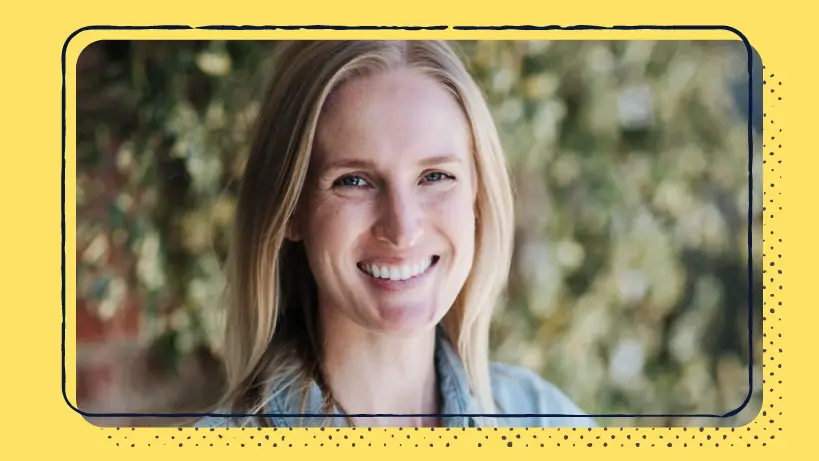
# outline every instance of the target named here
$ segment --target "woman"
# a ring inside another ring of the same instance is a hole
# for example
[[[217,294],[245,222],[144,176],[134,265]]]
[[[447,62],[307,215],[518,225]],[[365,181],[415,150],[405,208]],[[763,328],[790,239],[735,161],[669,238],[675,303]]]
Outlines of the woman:
[[[438,41],[300,41],[281,45],[279,74],[265,98],[243,180],[227,269],[228,316],[224,356],[229,387],[217,413],[275,416],[203,420],[200,425],[350,426],[593,426],[593,422],[558,390],[529,371],[488,362],[488,339],[491,314],[507,279],[512,250],[513,196],[495,126],[479,89],[448,45]],[[578,414],[577,418],[509,417],[504,414]]]

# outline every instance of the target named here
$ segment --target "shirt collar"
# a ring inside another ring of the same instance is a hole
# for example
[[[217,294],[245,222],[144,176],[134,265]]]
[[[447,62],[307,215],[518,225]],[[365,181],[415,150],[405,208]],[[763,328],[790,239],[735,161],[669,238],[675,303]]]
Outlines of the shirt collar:
[[[478,427],[477,419],[472,414],[479,413],[475,400],[469,388],[467,377],[461,358],[439,325],[436,329],[436,343],[434,359],[438,376],[441,404],[440,414],[458,416],[443,416],[443,427]],[[323,394],[318,385],[313,381],[309,388],[306,405],[302,410],[300,393],[287,390],[278,393],[270,403],[270,409],[273,414],[280,415],[311,414],[307,417],[291,416],[273,416],[276,426],[288,427],[294,425],[307,426],[331,425],[335,427],[346,425],[346,419],[340,416],[331,418],[317,416],[322,413]]]

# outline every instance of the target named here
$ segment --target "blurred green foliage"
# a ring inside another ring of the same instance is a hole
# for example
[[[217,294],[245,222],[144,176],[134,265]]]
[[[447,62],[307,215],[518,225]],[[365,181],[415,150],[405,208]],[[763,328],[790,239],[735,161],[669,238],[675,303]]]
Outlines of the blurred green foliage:
[[[457,42],[457,48],[482,88],[496,118],[515,181],[518,217],[515,255],[509,293],[493,327],[492,358],[529,367],[561,387],[588,413],[725,413],[738,407],[748,395],[748,162],[747,115],[739,111],[734,89],[747,80],[746,50],[740,42],[621,41],[617,42],[495,42]],[[122,306],[135,305],[141,317],[140,340],[160,348],[166,369],[201,345],[219,346],[221,266],[251,125],[260,106],[260,94],[277,69],[270,58],[275,42],[238,41],[216,42],[95,42],[83,52],[77,66],[77,306],[104,320],[115,318]],[[761,195],[754,195],[754,351],[759,365],[761,348]],[[761,366],[755,366],[753,401],[732,423],[750,422],[760,407]],[[639,424],[714,424],[714,420],[691,418],[651,418]],[[633,418],[600,420],[610,426],[635,424]],[[759,185],[762,161],[757,153],[753,167]]]

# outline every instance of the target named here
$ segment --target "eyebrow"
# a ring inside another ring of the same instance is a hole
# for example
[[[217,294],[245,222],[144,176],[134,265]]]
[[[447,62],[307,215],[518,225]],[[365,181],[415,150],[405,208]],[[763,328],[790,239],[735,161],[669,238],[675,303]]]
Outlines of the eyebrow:
[[[341,159],[336,161],[328,162],[321,167],[322,171],[330,171],[338,169],[370,169],[374,167],[374,163],[369,160],[350,158],[348,159]],[[455,163],[459,164],[463,161],[456,155],[446,154],[448,155],[438,155],[425,158],[420,161],[419,165],[423,167],[431,167],[429,166],[451,163]]]

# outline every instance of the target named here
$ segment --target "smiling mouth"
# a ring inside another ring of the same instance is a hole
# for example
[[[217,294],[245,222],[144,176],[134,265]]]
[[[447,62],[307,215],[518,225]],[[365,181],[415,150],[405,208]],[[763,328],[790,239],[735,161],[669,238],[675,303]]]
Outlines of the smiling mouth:
[[[356,265],[360,270],[369,276],[376,279],[396,281],[404,281],[416,278],[424,274],[432,268],[438,261],[441,257],[434,255],[429,258],[399,265],[382,264],[376,263],[360,262]]]

